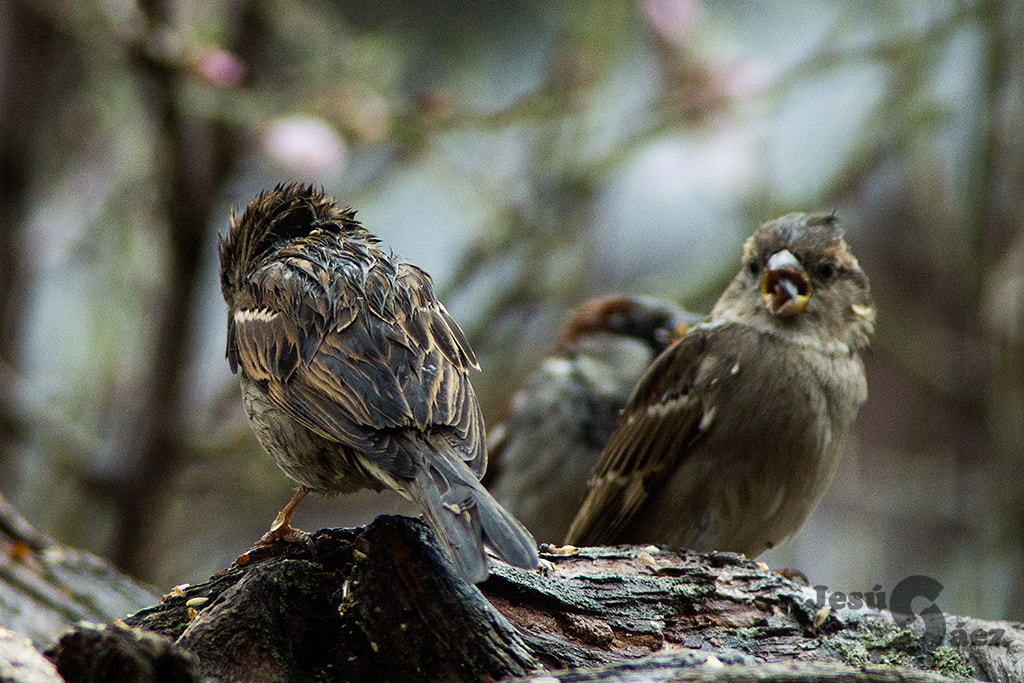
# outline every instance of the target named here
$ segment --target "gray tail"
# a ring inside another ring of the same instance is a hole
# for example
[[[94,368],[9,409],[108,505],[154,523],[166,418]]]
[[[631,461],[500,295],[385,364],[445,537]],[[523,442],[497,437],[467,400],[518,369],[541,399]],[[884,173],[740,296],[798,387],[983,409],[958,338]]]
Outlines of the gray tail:
[[[489,572],[484,546],[490,547],[499,558],[508,564],[529,569],[536,568],[538,560],[536,543],[529,531],[517,520],[500,506],[482,486],[464,463],[451,454],[435,451],[418,469],[408,493],[424,512],[429,524],[442,541],[462,576],[471,583],[478,583],[488,578]]]

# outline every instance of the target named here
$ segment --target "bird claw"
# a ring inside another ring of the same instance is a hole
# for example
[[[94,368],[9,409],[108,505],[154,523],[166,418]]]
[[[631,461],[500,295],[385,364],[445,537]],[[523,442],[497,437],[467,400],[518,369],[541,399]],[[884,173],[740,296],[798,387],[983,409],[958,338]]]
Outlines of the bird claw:
[[[248,550],[236,558],[234,567],[243,567],[256,560],[260,560],[279,555],[284,553],[288,544],[298,543],[304,545],[314,556],[316,549],[312,535],[287,524],[275,525],[266,533]]]
[[[303,543],[308,546],[312,546],[312,542],[311,535],[286,523],[278,525],[276,524],[255,543],[255,546],[268,546],[273,544],[279,540],[289,543]]]

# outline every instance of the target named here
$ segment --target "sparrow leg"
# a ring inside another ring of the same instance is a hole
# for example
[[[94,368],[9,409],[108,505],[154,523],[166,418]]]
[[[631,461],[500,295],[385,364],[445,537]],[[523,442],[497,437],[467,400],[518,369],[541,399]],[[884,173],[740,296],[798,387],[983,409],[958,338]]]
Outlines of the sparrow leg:
[[[288,504],[279,512],[271,526],[270,530],[266,533],[256,542],[256,546],[270,545],[279,539],[288,541],[309,543],[309,538],[307,533],[290,526],[290,520],[298,506],[309,492],[308,488],[301,485]]]
[[[261,537],[251,548],[236,559],[234,566],[242,567],[257,559],[264,559],[277,553],[271,548],[278,539],[288,542],[298,542],[303,543],[309,548],[310,552],[315,554],[315,545],[309,534],[290,525],[290,520],[296,509],[309,492],[308,488],[300,487],[286,506],[279,512],[272,525],[270,530]]]

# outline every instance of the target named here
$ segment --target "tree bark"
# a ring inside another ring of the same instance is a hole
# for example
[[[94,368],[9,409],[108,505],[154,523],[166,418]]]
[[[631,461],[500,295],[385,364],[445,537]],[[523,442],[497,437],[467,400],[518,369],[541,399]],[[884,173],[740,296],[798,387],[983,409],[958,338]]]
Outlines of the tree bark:
[[[183,587],[117,625],[79,629],[66,637],[51,655],[67,680],[96,680],[69,676],[71,662],[78,673],[89,671],[90,656],[107,664],[116,660],[101,644],[118,636],[130,654],[138,633],[165,638],[166,649],[195,659],[196,675],[215,681],[392,680],[471,681],[553,676],[562,681],[607,680],[751,680],[755,679],[936,681],[947,677],[1023,681],[1024,637],[1014,625],[944,616],[948,631],[940,638],[919,619],[904,626],[883,610],[819,608],[816,592],[735,554],[722,553],[702,555],[639,547],[589,548],[566,554],[543,554],[550,565],[545,572],[525,571],[493,561],[491,579],[476,587],[457,576],[426,526],[409,518],[381,517],[366,528],[324,530],[313,535],[311,545],[264,548],[203,584]]]

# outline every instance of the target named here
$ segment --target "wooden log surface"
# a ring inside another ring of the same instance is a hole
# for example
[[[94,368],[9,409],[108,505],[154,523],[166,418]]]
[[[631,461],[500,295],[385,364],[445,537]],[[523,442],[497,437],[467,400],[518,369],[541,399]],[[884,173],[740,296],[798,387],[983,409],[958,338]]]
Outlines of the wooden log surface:
[[[473,587],[457,576],[426,526],[410,518],[382,517],[365,528],[323,530],[313,535],[313,548],[297,545],[260,550],[245,566],[229,568],[202,584],[183,587],[118,624],[81,627],[66,636],[51,654],[66,680],[89,680],[90,667],[101,663],[109,674],[120,664],[136,672],[157,657],[179,654],[181,680],[459,680],[764,680],[939,680],[954,678],[1024,681],[1024,636],[1017,625],[946,617],[949,628],[940,643],[931,638],[921,619],[902,626],[888,612],[865,609],[821,610],[814,591],[733,553],[700,555],[637,547],[591,548],[568,554],[545,554],[547,571],[525,571],[495,562],[490,580]],[[984,632],[985,639],[956,640],[954,632]]]
[[[29,639],[36,648],[43,649],[54,646],[60,636],[82,620],[103,622],[113,620],[152,604],[160,596],[156,591],[125,576],[101,558],[62,545],[33,528],[4,498],[0,497],[0,626]]]

